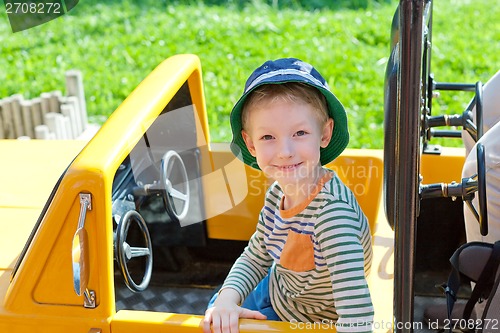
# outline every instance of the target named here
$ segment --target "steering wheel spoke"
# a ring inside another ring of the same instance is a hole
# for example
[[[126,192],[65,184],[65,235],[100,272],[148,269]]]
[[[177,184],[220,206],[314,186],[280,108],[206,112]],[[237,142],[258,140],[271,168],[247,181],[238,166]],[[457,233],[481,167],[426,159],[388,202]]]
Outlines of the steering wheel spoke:
[[[171,196],[172,197],[181,200],[185,202],[187,202],[189,198],[187,194],[181,192],[173,188],[169,193]]]
[[[131,258],[140,257],[146,256],[147,257],[151,255],[151,250],[150,252],[149,248],[139,247],[131,247]]]

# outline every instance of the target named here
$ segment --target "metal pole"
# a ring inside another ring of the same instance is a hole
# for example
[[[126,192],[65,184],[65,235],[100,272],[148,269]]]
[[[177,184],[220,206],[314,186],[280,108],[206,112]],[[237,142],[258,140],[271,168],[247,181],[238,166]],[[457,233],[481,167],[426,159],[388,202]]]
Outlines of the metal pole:
[[[424,0],[400,0],[400,70],[399,74],[400,96],[400,112],[396,120],[396,133],[395,148],[397,168],[396,172],[395,253],[394,300],[394,308],[395,332],[413,332],[414,288],[414,275],[416,239],[416,224],[418,205],[419,143],[419,123],[420,119],[422,42],[422,28],[424,5]]]

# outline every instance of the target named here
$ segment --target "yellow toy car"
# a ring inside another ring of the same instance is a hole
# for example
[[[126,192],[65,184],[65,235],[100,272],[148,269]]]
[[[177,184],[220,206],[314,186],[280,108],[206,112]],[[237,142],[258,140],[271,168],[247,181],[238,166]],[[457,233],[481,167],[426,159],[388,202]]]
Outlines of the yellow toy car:
[[[3,140],[0,144],[0,153],[4,157],[0,171],[0,332],[18,333],[23,332],[121,333],[128,332],[201,332],[200,325],[207,302],[254,231],[268,181],[261,172],[247,167],[230,152],[229,145],[210,141],[202,82],[201,63],[196,55],[176,55],[164,61],[139,85],[110,117],[90,142],[70,141],[25,141]],[[370,222],[374,253],[371,273],[368,279],[375,310],[374,332],[412,331],[420,320],[414,312],[414,303],[420,292],[412,284],[424,274],[448,272],[448,267],[418,269],[414,256],[426,256],[434,249],[448,257],[458,245],[451,240],[435,244],[436,230],[416,237],[415,228],[420,202],[420,225],[437,223],[432,209],[439,206],[444,209],[438,230],[446,228],[446,208],[461,213],[461,202],[420,200],[418,173],[430,184],[460,180],[464,157],[463,149],[443,149],[440,154],[422,154],[418,151],[421,68],[422,24],[426,24],[423,7],[431,4],[427,1],[412,8],[402,0],[400,30],[412,32],[409,38],[399,34],[400,51],[397,72],[408,71],[408,86],[397,80],[399,120],[395,125],[413,127],[393,129],[390,134],[396,150],[348,149],[330,165],[353,191]],[[240,319],[240,332],[336,331],[329,323],[289,323]],[[389,192],[384,203],[383,184]],[[384,152],[386,176],[384,181]],[[440,283],[439,276],[433,282]]]

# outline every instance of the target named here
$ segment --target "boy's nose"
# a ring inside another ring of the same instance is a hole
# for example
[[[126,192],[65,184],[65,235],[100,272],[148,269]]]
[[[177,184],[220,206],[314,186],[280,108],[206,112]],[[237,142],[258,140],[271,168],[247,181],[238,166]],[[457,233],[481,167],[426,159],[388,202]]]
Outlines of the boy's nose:
[[[279,148],[278,154],[277,154],[279,158],[288,158],[293,157],[294,153],[292,152],[294,151],[292,143],[288,140],[282,140]]]

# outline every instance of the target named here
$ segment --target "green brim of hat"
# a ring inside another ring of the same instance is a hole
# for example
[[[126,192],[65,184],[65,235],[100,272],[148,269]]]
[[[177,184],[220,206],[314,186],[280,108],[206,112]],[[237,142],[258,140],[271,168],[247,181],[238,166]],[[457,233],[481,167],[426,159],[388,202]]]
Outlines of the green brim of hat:
[[[319,90],[325,97],[327,102],[329,115],[334,121],[334,126],[331,140],[327,147],[320,149],[320,161],[321,165],[325,165],[332,161],[336,158],[344,151],[348,144],[349,140],[349,135],[346,112],[343,106],[333,93],[328,90],[318,86],[309,84]],[[235,105],[230,115],[230,120],[233,136],[230,147],[234,155],[248,165],[256,169],[260,169],[257,163],[256,158],[252,156],[248,150],[241,134],[242,126],[241,116],[243,106],[250,93],[261,85],[257,85],[243,95]],[[295,82],[287,80],[283,82],[265,83],[266,84],[279,84],[287,82]],[[306,82],[300,81],[295,81],[307,84]]]

